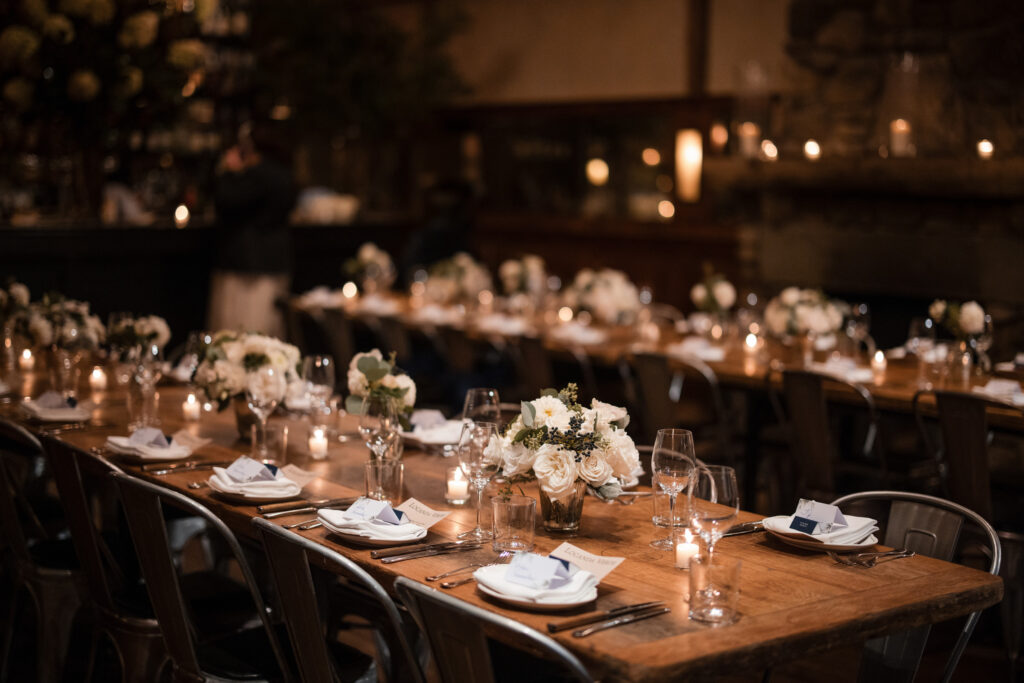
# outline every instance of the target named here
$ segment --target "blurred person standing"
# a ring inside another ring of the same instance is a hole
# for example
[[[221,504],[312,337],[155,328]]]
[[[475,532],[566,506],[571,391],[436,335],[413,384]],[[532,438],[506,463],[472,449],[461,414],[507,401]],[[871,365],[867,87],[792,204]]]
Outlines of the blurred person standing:
[[[217,213],[217,237],[215,266],[211,278],[211,291],[208,314],[208,326],[210,330],[230,329],[243,330],[283,337],[284,323],[275,306],[275,299],[287,296],[289,291],[292,251],[288,219],[296,200],[289,153],[268,126],[244,124],[240,130],[238,144],[226,150],[220,162],[214,200]]]

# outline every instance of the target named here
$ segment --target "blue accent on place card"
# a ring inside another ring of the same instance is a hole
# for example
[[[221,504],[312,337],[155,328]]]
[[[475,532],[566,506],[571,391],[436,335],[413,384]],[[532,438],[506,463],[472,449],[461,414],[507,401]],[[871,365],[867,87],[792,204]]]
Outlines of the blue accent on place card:
[[[275,479],[277,474],[280,469],[276,466],[268,463],[264,463],[264,466],[271,471],[271,472],[275,477]]]
[[[566,570],[569,570],[571,563],[567,560],[551,555],[547,556],[552,559],[556,560],[562,564]]]
[[[811,534],[818,523],[816,521],[800,517],[794,517],[792,522],[790,528],[798,531]]]

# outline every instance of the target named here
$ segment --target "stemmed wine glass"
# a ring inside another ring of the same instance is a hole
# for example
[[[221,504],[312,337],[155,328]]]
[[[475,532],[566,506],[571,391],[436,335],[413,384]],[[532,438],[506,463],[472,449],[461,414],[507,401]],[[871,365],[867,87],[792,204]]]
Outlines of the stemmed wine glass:
[[[914,354],[918,364],[918,385],[926,385],[929,363],[927,357],[935,347],[936,331],[934,322],[929,318],[918,317],[911,320],[908,332],[908,336],[905,346],[907,352]]]
[[[500,402],[498,390],[494,388],[471,388],[467,392],[464,402],[463,412],[462,416],[463,420],[479,420],[491,422],[495,424],[500,424]]]
[[[851,305],[851,310],[846,325],[846,334],[857,343],[854,355],[859,354],[861,344],[866,345],[869,358],[874,354],[874,342],[869,335],[870,327],[870,311],[868,305],[864,303],[855,303]]]
[[[972,339],[971,344],[978,354],[979,364],[978,372],[988,374],[992,368],[991,360],[987,352],[991,347],[993,343],[993,327],[991,315],[987,314],[984,317],[984,327],[982,333]]]
[[[303,376],[310,398],[310,411],[314,419],[314,423],[318,425],[322,423],[325,415],[329,412],[328,405],[334,390],[335,382],[335,364],[333,358],[328,355],[313,355],[305,358],[303,365]]]
[[[694,476],[694,485],[692,490],[691,511],[690,519],[692,526],[706,543],[709,557],[713,557],[714,546],[732,524],[739,511],[739,492],[735,470],[731,467],[712,465],[699,467]]]
[[[676,501],[678,494],[691,488],[695,469],[695,452],[692,432],[684,429],[660,429],[657,434],[652,454],[652,474],[657,480],[659,487],[669,496],[670,514],[670,532],[668,537],[650,542],[651,546],[664,550],[674,550],[677,530],[676,519]]]
[[[475,488],[477,495],[476,525],[474,529],[460,534],[457,538],[483,540],[492,538],[492,532],[481,529],[481,510],[484,490],[497,471],[498,463],[490,461],[485,453],[488,444],[497,434],[497,426],[494,422],[471,421],[464,424],[457,448],[458,456],[462,471]]]
[[[360,405],[358,430],[375,459],[382,460],[386,458],[392,444],[399,434],[400,427],[396,400],[384,397],[364,397]]]
[[[287,387],[287,383],[283,373],[269,365],[264,365],[252,371],[247,374],[246,397],[249,409],[256,415],[258,422],[258,428],[256,438],[253,444],[253,458],[262,461],[272,460],[267,446],[266,431],[266,424],[269,417],[285,395]]]

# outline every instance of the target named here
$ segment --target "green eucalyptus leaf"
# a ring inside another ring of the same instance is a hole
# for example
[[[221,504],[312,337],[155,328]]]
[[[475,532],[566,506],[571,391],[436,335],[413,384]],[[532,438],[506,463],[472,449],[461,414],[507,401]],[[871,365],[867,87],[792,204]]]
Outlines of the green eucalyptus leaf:
[[[368,382],[372,384],[378,382],[388,375],[388,368],[378,366],[363,372]]]
[[[374,356],[364,356],[357,361],[357,369],[365,375],[378,367],[379,362]]]
[[[525,401],[521,401],[521,412],[524,425],[530,428],[534,427],[536,415],[536,410],[532,403]]]
[[[351,395],[345,399],[345,408],[348,413],[358,415],[363,412],[363,406],[365,399],[359,396]]]

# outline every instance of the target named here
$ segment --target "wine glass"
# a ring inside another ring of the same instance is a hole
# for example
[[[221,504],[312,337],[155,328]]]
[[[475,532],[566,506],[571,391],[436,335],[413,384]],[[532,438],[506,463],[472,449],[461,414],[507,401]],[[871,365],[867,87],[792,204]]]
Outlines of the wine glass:
[[[991,315],[987,314],[984,317],[984,327],[982,332],[971,340],[971,344],[978,354],[979,362],[979,372],[988,374],[991,370],[991,360],[987,352],[992,347],[993,341],[993,327]]]
[[[364,397],[359,407],[359,420],[358,429],[374,459],[381,460],[386,458],[392,444],[399,435],[399,424],[398,411],[395,400],[384,397]]]
[[[492,532],[481,529],[481,510],[484,490],[497,471],[498,463],[490,461],[485,452],[490,440],[497,435],[497,426],[494,422],[472,421],[465,423],[457,447],[458,456],[461,469],[475,488],[477,495],[476,525],[474,529],[460,534],[457,538],[483,540],[492,538]]]
[[[670,516],[669,524],[670,532],[668,537],[650,542],[651,546],[664,550],[673,550],[676,543],[676,500],[679,493],[692,486],[695,463],[695,452],[692,432],[684,429],[660,429],[657,434],[652,454],[652,475],[656,475],[659,487],[669,496]]]
[[[929,358],[935,346],[936,334],[935,324],[930,318],[918,317],[912,319],[908,331],[908,337],[904,348],[916,357],[918,365],[918,382],[919,386],[927,385],[930,365]]]
[[[479,420],[491,422],[495,424],[500,423],[500,402],[498,390],[494,388],[471,388],[467,392],[464,402],[463,412],[462,416],[463,420]]]
[[[314,421],[318,424],[323,421],[325,415],[329,412],[328,405],[335,386],[335,364],[333,358],[328,355],[314,355],[304,358],[302,375],[309,393],[311,414],[317,416]]]
[[[870,340],[869,334],[870,328],[870,310],[867,304],[863,303],[853,303],[846,324],[846,334],[856,342],[855,355],[859,353],[861,344],[866,345],[870,357],[873,353],[874,342]]]
[[[690,523],[707,545],[709,557],[713,556],[714,546],[732,524],[739,511],[739,492],[735,470],[731,467],[711,465],[700,467],[695,474],[691,505]]]
[[[267,461],[272,459],[267,446],[266,431],[266,424],[269,417],[285,395],[287,387],[287,383],[283,373],[269,365],[264,365],[247,373],[246,396],[249,409],[256,415],[258,422],[257,437],[253,444],[253,458],[262,461]]]

